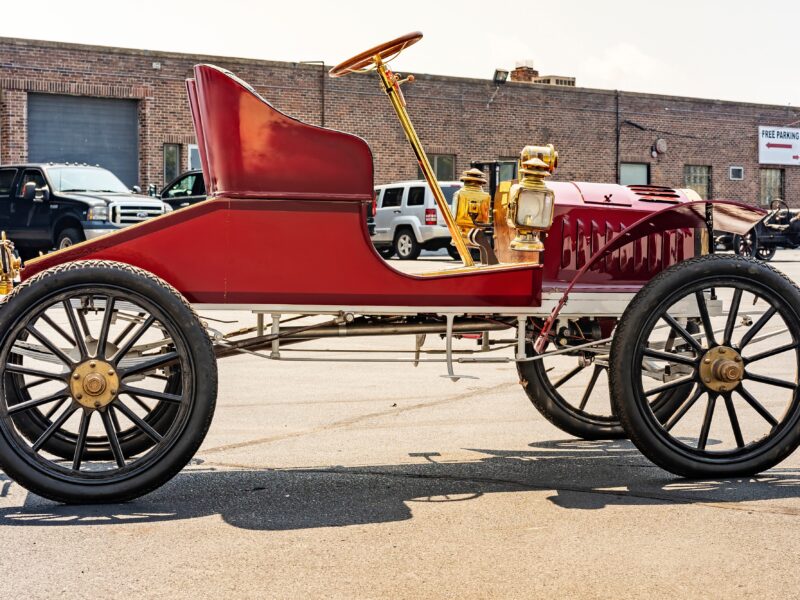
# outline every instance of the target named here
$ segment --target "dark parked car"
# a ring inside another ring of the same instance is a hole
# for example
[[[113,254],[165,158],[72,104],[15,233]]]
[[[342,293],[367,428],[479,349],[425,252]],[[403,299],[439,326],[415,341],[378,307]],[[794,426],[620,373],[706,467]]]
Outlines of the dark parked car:
[[[202,172],[200,169],[185,171],[166,185],[160,192],[159,197],[174,209],[180,208],[191,205],[206,199],[206,190]]]
[[[0,165],[0,226],[14,242],[22,258],[34,256],[40,251],[64,248],[74,244],[168,212],[172,209],[160,200],[131,191],[112,172],[99,167],[66,163]]]

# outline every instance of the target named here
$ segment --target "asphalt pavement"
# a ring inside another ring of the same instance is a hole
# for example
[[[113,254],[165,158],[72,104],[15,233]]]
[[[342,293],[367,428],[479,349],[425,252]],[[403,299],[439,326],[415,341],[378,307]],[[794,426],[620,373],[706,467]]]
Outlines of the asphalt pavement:
[[[705,598],[800,597],[797,536],[800,529],[800,452],[758,478],[700,481],[681,480],[648,462],[628,441],[588,442],[568,437],[536,412],[520,387],[514,364],[460,365],[461,371],[480,378],[449,382],[441,364],[312,363],[267,361],[250,355],[221,360],[217,414],[204,444],[189,467],[161,489],[126,505],[62,506],[32,495],[0,473],[0,596],[7,598],[212,598],[322,597],[341,598],[607,598]],[[413,351],[413,337],[354,340],[349,348]],[[779,251],[773,265],[800,281],[800,251]],[[452,264],[444,256],[394,266],[414,270],[431,263]],[[286,357],[303,357],[304,352],[285,352]]]

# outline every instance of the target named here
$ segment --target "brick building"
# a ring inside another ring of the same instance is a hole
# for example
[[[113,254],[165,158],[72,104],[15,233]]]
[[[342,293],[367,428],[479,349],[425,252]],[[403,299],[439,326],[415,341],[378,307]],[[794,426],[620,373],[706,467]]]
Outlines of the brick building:
[[[228,68],[250,83],[277,108],[301,120],[357,134],[367,139],[374,153],[376,183],[418,177],[416,163],[389,104],[374,78],[354,75],[339,79],[327,78],[327,68],[319,64],[299,64],[0,38],[0,163],[34,160],[65,160],[120,165],[115,171],[130,185],[160,184],[195,162],[194,137],[184,85],[194,63],[209,62]],[[442,179],[456,178],[472,159],[514,158],[526,143],[554,143],[561,155],[557,179],[608,181],[694,187],[704,195],[753,202],[784,196],[792,205],[800,205],[800,167],[758,164],[758,126],[786,126],[800,121],[800,108],[591,89],[518,81],[497,85],[491,80],[418,75],[414,84],[403,87],[418,132]],[[102,124],[96,132],[67,131],[72,113]],[[77,154],[84,147],[93,149],[88,161]]]

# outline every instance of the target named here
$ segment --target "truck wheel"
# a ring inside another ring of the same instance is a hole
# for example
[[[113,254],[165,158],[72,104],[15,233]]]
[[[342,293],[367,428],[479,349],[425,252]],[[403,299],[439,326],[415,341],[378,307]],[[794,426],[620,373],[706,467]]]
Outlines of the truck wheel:
[[[408,229],[401,229],[396,234],[394,242],[394,250],[400,260],[414,260],[419,256],[421,249],[412,230]]]
[[[85,237],[80,230],[73,228],[66,228],[59,233],[56,239],[56,249],[63,249],[85,240]]]
[[[153,275],[125,264],[103,261],[85,261],[63,264],[38,274],[12,291],[0,312],[0,468],[32,492],[57,501],[75,503],[113,502],[132,499],[155,489],[175,475],[192,458],[207,432],[213,413],[217,388],[216,364],[212,345],[196,315],[178,292]]]
[[[754,474],[772,467],[791,454],[800,443],[800,396],[798,385],[800,370],[800,290],[786,277],[768,265],[752,259],[709,255],[685,261],[663,272],[641,289],[621,318],[611,350],[611,388],[615,410],[633,443],[653,462],[677,475],[692,477],[736,477]],[[690,384],[693,391],[666,422],[657,419],[648,400],[656,394]],[[687,311],[698,314],[703,324],[701,336],[689,334],[676,318]],[[663,340],[671,331],[683,338],[694,352],[671,352],[664,349]],[[659,381],[647,376],[654,372],[653,363],[660,365],[665,376]],[[642,367],[646,360],[652,365],[645,371]]]
[[[520,382],[533,406],[555,426],[566,433],[585,440],[599,440],[622,439],[628,437],[613,409],[610,399],[608,376],[608,355],[579,352],[574,355],[561,355],[540,360],[517,363]],[[668,418],[686,397],[690,390],[685,388],[667,391],[653,400],[658,414],[663,419]],[[527,348],[528,357],[535,354],[531,344]]]

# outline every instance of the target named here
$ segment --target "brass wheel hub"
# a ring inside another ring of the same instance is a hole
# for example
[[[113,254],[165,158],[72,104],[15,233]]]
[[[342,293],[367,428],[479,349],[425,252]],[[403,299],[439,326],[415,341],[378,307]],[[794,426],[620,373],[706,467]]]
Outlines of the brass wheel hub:
[[[116,396],[119,389],[119,378],[113,365],[105,361],[94,359],[79,364],[70,375],[70,389],[72,396],[78,403],[87,408],[99,409],[111,403]]]
[[[719,346],[706,352],[701,361],[699,371],[702,380],[706,387],[714,391],[723,392],[733,390],[744,377],[744,364],[740,354],[735,350],[726,346]]]

